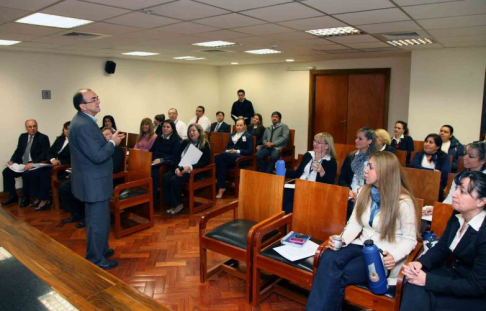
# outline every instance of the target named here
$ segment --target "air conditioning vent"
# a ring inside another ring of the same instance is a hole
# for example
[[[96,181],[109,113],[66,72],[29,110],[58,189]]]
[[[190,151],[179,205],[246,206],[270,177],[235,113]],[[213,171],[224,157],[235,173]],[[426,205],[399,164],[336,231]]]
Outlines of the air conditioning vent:
[[[416,32],[405,32],[401,33],[386,33],[381,35],[388,40],[399,40],[415,38],[419,38],[421,36]]]
[[[63,37],[74,38],[84,40],[95,40],[107,37],[109,37],[109,35],[99,34],[94,33],[76,32],[70,32],[62,35]]]
[[[209,53],[230,53],[234,51],[223,50],[221,49],[211,49],[207,50],[203,50],[198,52]]]

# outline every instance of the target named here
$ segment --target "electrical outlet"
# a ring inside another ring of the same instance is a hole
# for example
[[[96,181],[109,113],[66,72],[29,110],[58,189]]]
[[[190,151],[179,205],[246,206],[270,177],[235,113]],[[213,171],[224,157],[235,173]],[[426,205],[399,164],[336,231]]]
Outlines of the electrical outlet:
[[[42,99],[51,99],[51,90],[42,90]]]

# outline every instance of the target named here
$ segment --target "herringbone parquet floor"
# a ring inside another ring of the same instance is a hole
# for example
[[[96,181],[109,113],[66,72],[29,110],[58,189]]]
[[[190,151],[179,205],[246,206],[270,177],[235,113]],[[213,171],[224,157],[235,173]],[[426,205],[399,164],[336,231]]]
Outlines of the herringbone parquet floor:
[[[118,260],[120,266],[108,271],[130,285],[174,310],[251,310],[245,299],[244,281],[223,273],[213,277],[206,283],[202,284],[199,281],[199,258],[198,225],[200,214],[190,218],[187,213],[175,216],[168,216],[156,206],[155,227],[117,240],[111,232],[109,244],[115,251],[114,259]],[[79,255],[84,257],[86,244],[85,237],[85,229],[76,229],[75,224],[63,224],[62,219],[70,216],[66,212],[51,209],[43,212],[35,212],[33,208],[20,208],[16,204],[4,208],[4,209],[35,227]],[[261,303],[259,310],[304,310],[304,306],[274,293]],[[210,227],[214,227],[229,220],[232,215],[228,212],[210,223]],[[223,256],[208,252],[208,260],[211,265],[226,260]],[[216,208],[230,202],[235,198],[219,200]]]

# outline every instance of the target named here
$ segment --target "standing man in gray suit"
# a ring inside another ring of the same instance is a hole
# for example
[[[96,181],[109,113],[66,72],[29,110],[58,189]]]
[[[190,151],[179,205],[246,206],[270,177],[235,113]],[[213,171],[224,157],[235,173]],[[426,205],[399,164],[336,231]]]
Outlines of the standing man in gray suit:
[[[85,204],[86,223],[87,227],[86,232],[87,247],[86,254],[86,259],[106,270],[116,267],[119,262],[106,259],[114,254],[113,249],[109,249],[108,242],[110,227],[110,214],[109,201],[113,191],[113,165],[112,156],[116,147],[125,136],[117,131],[113,134],[112,139],[107,142],[97,125],[96,114],[100,112],[100,100],[96,93],[89,89],[81,89],[73,96],[73,104],[78,112],[74,117],[71,124],[69,133],[72,171],[72,192],[74,196]]]
[[[281,123],[281,112],[276,111],[271,114],[272,125],[265,129],[264,135],[262,140],[263,144],[259,149],[256,154],[256,158],[260,172],[272,173],[279,156],[281,149],[287,145],[290,136],[289,133],[289,127],[285,124]],[[269,162],[267,165],[264,160],[269,155]]]

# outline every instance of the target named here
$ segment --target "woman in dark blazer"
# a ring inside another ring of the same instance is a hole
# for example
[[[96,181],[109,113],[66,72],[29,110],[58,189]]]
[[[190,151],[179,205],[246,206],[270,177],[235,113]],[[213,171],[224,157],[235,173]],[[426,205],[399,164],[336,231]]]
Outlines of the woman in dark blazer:
[[[333,136],[326,132],[315,134],[313,142],[313,150],[305,153],[299,166],[296,170],[287,170],[285,176],[288,178],[298,178],[306,180],[330,184],[334,184],[336,176],[337,169],[336,154],[334,146]],[[292,213],[293,209],[294,189],[288,188],[284,188],[283,209],[286,214]]]
[[[102,121],[102,125],[100,128],[100,130],[103,130],[103,128],[110,128],[115,130],[116,132],[117,128],[114,118],[110,115],[107,115],[103,117]]]
[[[457,172],[458,160],[459,156],[463,156],[465,153],[465,148],[455,136],[453,136],[454,130],[451,125],[443,125],[440,129],[439,134],[442,140],[442,145],[441,150],[453,157],[452,167],[451,172]]]
[[[392,139],[391,146],[398,150],[403,150],[407,151],[407,155],[406,162],[407,166],[410,165],[411,152],[415,150],[414,149],[413,138],[409,136],[409,131],[407,122],[402,121],[398,121],[395,123],[394,134]]]
[[[243,156],[248,156],[254,153],[253,139],[252,135],[245,131],[245,120],[242,118],[238,118],[235,123],[236,133],[232,133],[228,142],[225,152],[218,155],[215,159],[216,168],[217,186],[219,189],[216,198],[221,199],[226,189],[226,177],[227,169],[234,166],[237,159]]]
[[[441,181],[439,195],[439,201],[443,201],[443,191],[447,184],[448,175],[451,170],[449,156],[441,150],[442,140],[439,135],[435,134],[428,134],[424,141],[424,151],[416,153],[412,161],[412,168],[422,169],[437,170],[441,172]]]
[[[52,168],[59,165],[70,164],[71,159],[69,147],[68,131],[71,122],[69,121],[63,124],[62,134],[58,136],[53,144],[49,149],[47,158],[52,167],[39,168],[31,173],[34,173],[33,180],[38,181],[33,184],[32,189],[33,195],[38,198],[35,202],[31,204],[31,207],[36,207],[36,211],[43,211],[50,207],[51,203],[50,199],[51,181],[51,176]],[[60,172],[59,174],[61,178],[68,175],[64,172]]]
[[[167,213],[172,215],[177,214],[183,209],[182,198],[182,189],[185,183],[189,181],[190,172],[194,169],[205,167],[210,163],[211,152],[209,143],[200,124],[194,124],[189,125],[187,133],[188,138],[181,143],[174,163],[178,164],[186,153],[191,144],[203,152],[199,160],[196,164],[178,167],[174,170],[170,170],[163,176],[164,197],[172,207],[166,211]]]
[[[152,152],[152,165],[151,174],[153,181],[153,189],[154,201],[156,197],[158,192],[157,190],[159,186],[159,169],[160,165],[170,165],[174,163],[177,158],[181,139],[177,132],[175,125],[170,119],[164,121],[159,127],[163,128],[162,129],[162,134],[156,138],[156,139],[149,151]]]
[[[459,213],[452,215],[442,236],[437,244],[429,250],[416,261],[412,262],[403,269],[408,282],[405,286],[400,311],[419,310],[427,311],[438,310],[486,310],[486,212],[484,208],[486,201],[486,175],[477,171],[466,171],[455,176],[457,187],[453,195],[452,207]],[[447,265],[449,255],[453,257],[451,264]]]
[[[262,138],[263,140],[263,135],[265,131],[265,128],[263,124],[263,120],[261,114],[257,113],[253,116],[252,123],[248,131],[251,135],[256,136],[256,145],[257,147],[263,145]]]

